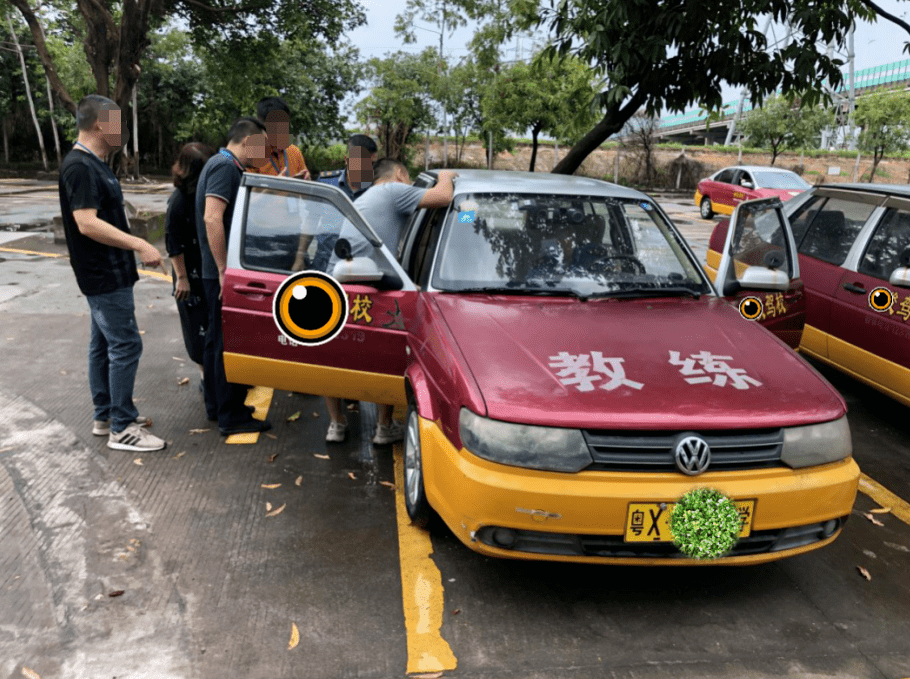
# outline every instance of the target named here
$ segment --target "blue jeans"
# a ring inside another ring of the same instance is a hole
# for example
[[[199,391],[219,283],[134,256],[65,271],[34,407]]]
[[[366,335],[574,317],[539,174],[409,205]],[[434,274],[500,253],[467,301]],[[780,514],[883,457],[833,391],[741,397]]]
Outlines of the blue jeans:
[[[120,433],[139,416],[133,401],[134,382],[143,347],[135,316],[133,289],[131,286],[109,293],[87,296],[91,317],[91,337],[89,351],[89,383],[95,409],[94,420],[111,420],[111,432]]]

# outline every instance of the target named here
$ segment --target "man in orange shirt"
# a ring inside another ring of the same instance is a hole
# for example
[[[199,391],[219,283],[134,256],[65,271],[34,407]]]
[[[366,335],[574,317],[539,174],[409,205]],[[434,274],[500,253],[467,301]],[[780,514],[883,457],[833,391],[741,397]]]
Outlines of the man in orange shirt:
[[[290,128],[290,110],[284,100],[278,97],[269,97],[261,100],[257,106],[257,116],[266,126],[269,145],[269,156],[264,164],[256,167],[255,171],[264,174],[275,176],[285,176],[301,179],[311,179],[303,156],[299,148],[291,143]]]

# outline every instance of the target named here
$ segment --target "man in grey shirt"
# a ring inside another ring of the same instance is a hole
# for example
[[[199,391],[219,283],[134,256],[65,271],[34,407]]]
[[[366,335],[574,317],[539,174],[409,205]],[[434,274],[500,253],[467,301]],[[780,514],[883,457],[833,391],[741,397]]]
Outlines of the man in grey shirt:
[[[406,165],[396,160],[382,158],[374,166],[372,186],[356,198],[356,205],[368,223],[394,255],[402,232],[411,215],[419,208],[445,208],[451,203],[454,191],[453,180],[457,173],[447,170],[439,171],[437,184],[431,189],[413,187]],[[389,405],[379,405],[377,430],[372,440],[377,445],[392,443],[403,440],[404,428],[392,420],[393,407]],[[358,230],[349,222],[345,222],[338,237],[350,241],[352,256],[373,256],[373,248]],[[333,252],[326,271],[331,275],[339,259]]]

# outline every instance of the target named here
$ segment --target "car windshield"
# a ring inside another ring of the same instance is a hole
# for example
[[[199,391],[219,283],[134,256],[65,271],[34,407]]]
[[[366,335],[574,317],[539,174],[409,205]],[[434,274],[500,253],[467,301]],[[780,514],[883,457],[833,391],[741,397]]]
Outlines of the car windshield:
[[[772,172],[754,172],[758,187],[771,189],[790,190],[806,190],[812,187],[811,185],[794,173]]]
[[[431,284],[434,289],[449,291],[480,290],[538,294],[549,292],[580,296],[616,296],[707,294],[711,289],[683,247],[682,239],[651,201],[588,196],[493,193],[456,196],[441,233]]]

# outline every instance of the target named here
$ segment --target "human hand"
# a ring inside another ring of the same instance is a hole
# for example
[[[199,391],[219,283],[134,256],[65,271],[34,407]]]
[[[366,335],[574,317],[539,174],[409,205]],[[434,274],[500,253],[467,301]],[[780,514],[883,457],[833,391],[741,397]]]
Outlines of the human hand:
[[[224,269],[219,269],[219,300],[222,299],[224,283],[225,273]]]
[[[301,172],[293,176],[297,179],[310,180],[311,177],[309,172],[308,169],[304,168]]]
[[[178,277],[176,283],[174,294],[174,297],[178,300],[184,300],[188,298],[190,293],[190,286],[186,277]]]
[[[162,257],[159,251],[151,244],[143,240],[140,243],[136,251],[138,252],[140,259],[145,267],[161,267],[163,271]]]
[[[453,179],[459,176],[457,172],[450,170],[443,170],[438,173],[439,182],[447,180],[455,180]]]

